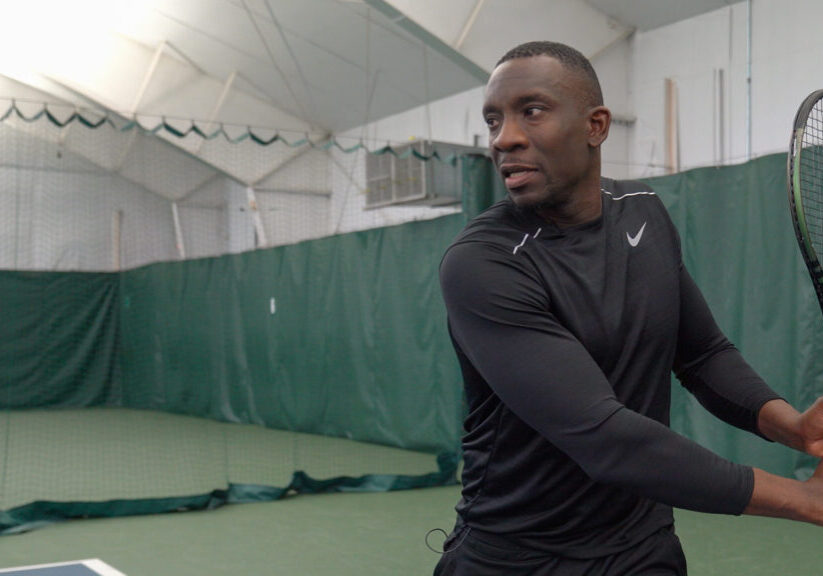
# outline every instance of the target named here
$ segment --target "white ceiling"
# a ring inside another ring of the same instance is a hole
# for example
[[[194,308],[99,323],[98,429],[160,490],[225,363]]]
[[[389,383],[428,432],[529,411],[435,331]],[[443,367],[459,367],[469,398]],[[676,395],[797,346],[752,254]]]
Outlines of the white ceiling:
[[[591,58],[635,31],[644,31],[670,24],[736,3],[742,0],[442,0],[386,0],[393,6],[436,36],[445,44],[459,52],[488,71],[505,51],[521,42],[533,40],[554,40],[572,45]],[[378,3],[365,0],[370,4]]]
[[[5,31],[0,37],[0,98],[59,103],[96,109],[132,119],[161,118],[184,123],[194,120],[208,129],[220,125],[266,127],[294,134],[331,135],[483,84],[494,63],[508,49],[522,41],[547,38],[570,43],[592,58],[636,30],[647,30],[728,5],[730,0],[7,0],[3,2]]]
[[[570,43],[591,57],[634,30],[646,30],[724,6],[731,0],[419,0],[45,0],[13,1],[4,10],[6,24],[13,22],[1,43],[0,72],[53,98],[100,106],[127,115],[142,114],[269,126],[275,128],[334,133],[482,84],[497,58],[515,43],[535,39],[555,39]]]
[[[7,54],[22,54],[32,59],[30,69],[21,71],[21,64],[13,62],[7,72],[0,57],[0,73],[59,98],[77,98],[129,116],[135,113],[261,125],[300,131],[337,132],[478,85],[484,72],[458,56],[427,48],[424,42],[362,2],[334,0],[148,0],[130,3],[125,0],[78,0],[63,3],[52,0],[25,0],[26,8],[14,19],[29,32],[0,41]],[[39,14],[49,14],[63,26],[41,28]]]

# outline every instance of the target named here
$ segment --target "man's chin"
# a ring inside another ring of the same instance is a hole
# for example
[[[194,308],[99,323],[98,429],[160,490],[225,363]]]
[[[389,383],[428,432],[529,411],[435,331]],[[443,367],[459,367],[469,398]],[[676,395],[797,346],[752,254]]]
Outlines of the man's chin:
[[[530,210],[532,211],[550,204],[549,200],[543,194],[509,190],[509,196],[516,207],[525,210]]]
[[[509,196],[517,207],[525,207],[539,204],[545,200],[538,194],[532,192],[514,189],[516,190],[508,190]]]

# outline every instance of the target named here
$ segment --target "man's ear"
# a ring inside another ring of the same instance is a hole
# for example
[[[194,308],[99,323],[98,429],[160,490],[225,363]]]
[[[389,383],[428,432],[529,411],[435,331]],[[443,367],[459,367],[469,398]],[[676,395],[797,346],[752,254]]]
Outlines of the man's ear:
[[[589,110],[588,127],[588,138],[589,146],[593,148],[597,148],[605,141],[608,136],[611,120],[611,113],[609,109],[604,106],[598,106]]]

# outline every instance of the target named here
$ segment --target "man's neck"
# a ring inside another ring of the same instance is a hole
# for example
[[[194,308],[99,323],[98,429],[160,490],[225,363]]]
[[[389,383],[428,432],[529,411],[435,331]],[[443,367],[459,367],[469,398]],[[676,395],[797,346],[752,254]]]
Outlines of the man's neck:
[[[559,228],[566,228],[581,225],[599,218],[602,212],[602,202],[599,177],[595,184],[588,182],[582,184],[570,197],[568,201],[560,205],[546,206],[535,206],[535,214]]]

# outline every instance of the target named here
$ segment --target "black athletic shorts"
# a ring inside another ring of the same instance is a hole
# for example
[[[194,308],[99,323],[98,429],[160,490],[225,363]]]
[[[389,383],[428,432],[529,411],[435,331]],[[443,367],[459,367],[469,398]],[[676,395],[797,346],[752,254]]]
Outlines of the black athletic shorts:
[[[491,539],[472,532],[470,528],[465,527],[453,533],[447,540],[444,546],[445,551],[434,571],[435,576],[687,576],[686,561],[679,539],[670,525],[657,532],[633,548],[610,556],[590,559],[574,559],[555,556],[545,552],[506,547],[497,539]]]

